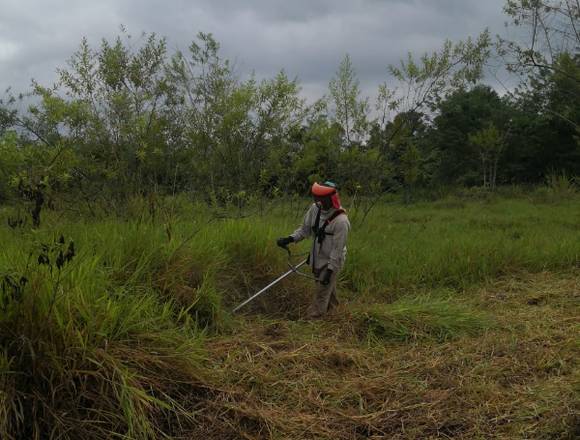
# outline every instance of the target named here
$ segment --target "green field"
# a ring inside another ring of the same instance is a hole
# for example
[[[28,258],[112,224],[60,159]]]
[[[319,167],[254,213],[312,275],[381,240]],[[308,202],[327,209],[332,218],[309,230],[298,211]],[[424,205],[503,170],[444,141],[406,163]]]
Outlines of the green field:
[[[313,287],[308,279],[289,278],[238,315],[230,314],[232,307],[287,269],[287,255],[275,246],[275,239],[295,230],[309,202],[304,200],[239,210],[214,209],[180,198],[161,200],[154,210],[138,200],[119,215],[46,212],[41,228],[9,227],[7,222],[19,216],[16,208],[0,208],[0,317],[0,438],[213,438],[217,439],[492,438],[574,439],[579,433],[580,417],[578,324],[580,313],[580,198],[545,199],[537,195],[508,198],[451,198],[405,206],[390,200],[381,201],[365,218],[362,207],[349,210],[352,224],[347,264],[340,281],[341,307],[329,317],[315,322],[302,319]],[[294,248],[296,262],[309,247],[305,242]]]

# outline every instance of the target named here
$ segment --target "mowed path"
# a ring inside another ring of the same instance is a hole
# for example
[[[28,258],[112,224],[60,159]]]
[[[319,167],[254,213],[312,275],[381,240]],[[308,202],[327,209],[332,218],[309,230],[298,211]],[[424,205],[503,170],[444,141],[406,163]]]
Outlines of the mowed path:
[[[492,316],[494,326],[476,336],[464,335],[445,341],[420,338],[399,342],[370,343],[362,337],[350,310],[357,304],[350,304],[324,320],[312,322],[254,317],[245,319],[228,335],[209,340],[208,347],[216,387],[199,407],[211,423],[192,433],[192,437],[266,439],[361,439],[365,438],[412,439],[444,438],[487,439],[571,439],[580,436],[580,372],[579,367],[580,269],[562,273],[524,273],[508,276],[458,294],[456,299]]]

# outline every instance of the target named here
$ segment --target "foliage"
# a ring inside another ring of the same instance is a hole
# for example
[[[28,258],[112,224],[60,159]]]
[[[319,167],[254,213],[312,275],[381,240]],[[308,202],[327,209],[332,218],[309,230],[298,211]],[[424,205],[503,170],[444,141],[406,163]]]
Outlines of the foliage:
[[[478,153],[481,161],[481,166],[483,177],[483,187],[494,190],[496,185],[498,163],[504,146],[504,136],[501,135],[496,127],[491,122],[491,124],[469,135],[469,142],[474,146]]]
[[[368,98],[362,99],[359,97],[360,93],[359,84],[350,56],[347,53],[341,63],[335,77],[329,82],[329,90],[334,109],[334,117],[344,131],[344,144],[347,148],[355,144],[359,144],[365,140],[367,128],[368,108]]]
[[[507,0],[504,9],[514,27],[521,28],[526,32],[521,40],[513,40],[499,39],[500,54],[511,56],[506,66],[513,71],[531,72],[541,70],[549,70],[562,73],[557,63],[559,56],[564,53],[574,53],[580,46],[580,7],[577,2],[569,0]]]
[[[508,173],[513,181],[540,182],[549,174],[555,171],[576,175],[580,172],[580,150],[578,144],[578,132],[580,121],[580,114],[576,104],[580,91],[579,83],[571,80],[570,76],[580,77],[580,59],[567,54],[562,54],[557,62],[558,70],[566,71],[566,75],[546,69],[541,70],[530,76],[529,82],[520,88],[512,98],[511,129],[506,141],[508,145],[505,160]]]
[[[469,38],[465,41],[454,43],[448,40],[444,44],[440,51],[422,55],[418,61],[409,53],[406,60],[402,60],[399,66],[389,65],[389,72],[400,85],[400,96],[397,100],[397,107],[404,112],[415,112],[427,109],[435,110],[439,102],[451,92],[465,87],[470,84],[476,84],[482,75],[482,69],[490,53],[490,39],[487,29],[474,40]],[[379,99],[388,99],[388,94],[380,93]]]
[[[51,87],[34,83],[30,94],[0,100],[0,128],[3,152],[0,200],[15,200],[25,204],[37,226],[46,207],[65,206],[75,210],[80,202],[96,213],[101,207],[121,213],[136,195],[149,196],[152,208],[161,195],[187,193],[219,209],[235,203],[240,211],[253,200],[260,200],[261,212],[275,197],[306,193],[311,181],[332,178],[361,204],[361,194],[376,196],[368,202],[368,211],[384,193],[402,191],[407,203],[421,190],[448,184],[493,187],[502,183],[540,183],[550,171],[579,174],[578,113],[574,98],[577,94],[578,56],[563,51],[553,60],[552,69],[538,70],[510,98],[500,98],[495,91],[478,83],[490,51],[489,32],[454,43],[447,40],[440,50],[416,58],[411,54],[398,66],[389,66],[390,80],[379,85],[375,118],[370,117],[368,98],[361,98],[359,82],[350,56],[346,54],[329,86],[329,97],[307,106],[297,79],[289,78],[283,70],[271,79],[239,78],[229,60],[221,57],[219,44],[210,33],[199,33],[186,51],[169,52],[165,38],[146,33],[136,39],[125,32],[112,41],[104,40],[95,48],[84,38],[65,68],[59,69],[59,81]]]
[[[186,321],[180,324],[170,303],[161,304],[149,288],[140,290],[132,286],[118,287],[111,282],[101,248],[98,255],[88,250],[89,242],[74,231],[77,252],[71,242],[67,245],[63,237],[53,240],[50,230],[42,230],[33,237],[18,234],[16,240],[7,240],[7,231],[1,232],[5,243],[0,254],[3,311],[0,324],[2,403],[0,431],[3,438],[108,438],[119,434],[133,438],[155,438],[172,433],[174,423],[191,423],[192,417],[182,407],[183,398],[188,391],[183,386],[184,381],[197,382],[200,376],[202,357],[200,333]]]
[[[501,137],[508,129],[510,121],[510,109],[494,90],[486,86],[477,86],[470,90],[459,90],[441,103],[439,114],[435,117],[432,129],[429,136],[440,155],[439,180],[450,183],[461,183],[473,185],[482,181],[483,160],[481,156],[482,150],[480,144],[484,131],[488,130],[486,136],[495,135]],[[492,151],[484,153],[485,161],[485,167],[491,166],[493,171],[495,163],[497,169],[501,151],[499,138],[492,148],[496,152],[488,165],[488,157]],[[476,136],[480,139],[475,143]]]

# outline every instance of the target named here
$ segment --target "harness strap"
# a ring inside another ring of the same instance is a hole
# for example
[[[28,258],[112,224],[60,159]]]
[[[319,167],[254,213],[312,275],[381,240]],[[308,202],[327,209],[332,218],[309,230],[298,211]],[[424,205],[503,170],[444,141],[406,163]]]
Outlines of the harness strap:
[[[322,207],[318,204],[318,209],[314,225],[313,224],[314,236],[314,243],[315,243],[317,239],[319,232],[319,225],[321,214]],[[312,263],[311,265],[313,274],[316,266],[316,253],[314,252],[315,248],[315,245],[313,244],[312,250],[312,254],[309,254],[307,260],[308,264]],[[312,262],[311,260],[312,257]]]

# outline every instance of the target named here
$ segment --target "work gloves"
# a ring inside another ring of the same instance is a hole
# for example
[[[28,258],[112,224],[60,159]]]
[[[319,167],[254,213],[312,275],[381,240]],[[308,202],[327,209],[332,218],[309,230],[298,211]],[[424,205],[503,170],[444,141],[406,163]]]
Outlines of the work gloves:
[[[287,236],[289,237],[285,237],[279,238],[277,240],[277,245],[282,248],[286,248],[290,243],[294,242],[294,238],[291,236]]]
[[[333,272],[331,269],[327,269],[324,274],[324,276],[320,281],[322,285],[326,286],[330,283]]]

